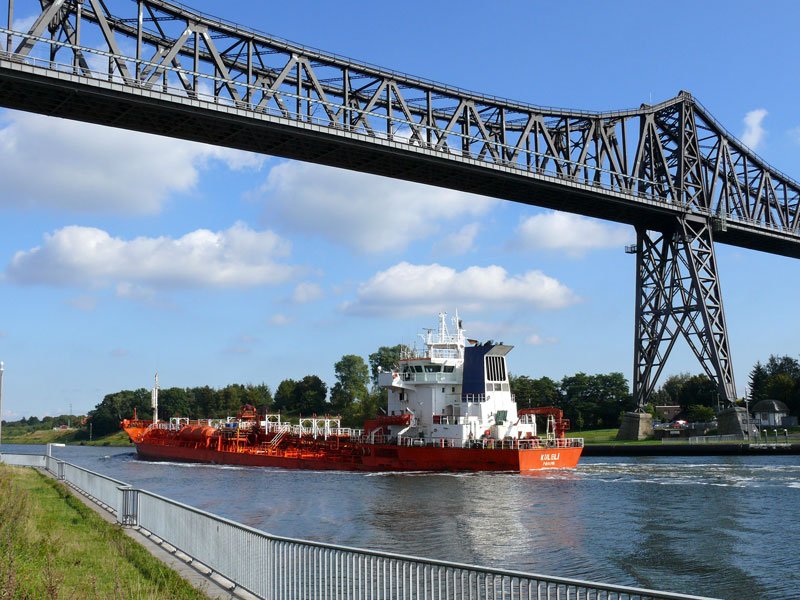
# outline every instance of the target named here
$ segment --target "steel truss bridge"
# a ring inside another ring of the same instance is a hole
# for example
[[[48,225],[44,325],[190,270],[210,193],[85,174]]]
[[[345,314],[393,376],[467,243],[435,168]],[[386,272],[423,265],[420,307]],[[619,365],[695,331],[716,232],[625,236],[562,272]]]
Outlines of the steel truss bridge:
[[[717,383],[720,397],[731,402],[737,397],[713,243],[718,242],[800,258],[800,184],[768,165],[728,132],[688,92],[658,104],[602,113],[539,107],[451,87],[290,43],[162,0],[7,0],[7,27],[0,29],[0,106],[307,161],[423,183],[629,224],[636,228],[638,242],[627,250],[636,255],[636,305],[633,389],[640,406],[649,398],[677,338],[684,337],[707,373]]]

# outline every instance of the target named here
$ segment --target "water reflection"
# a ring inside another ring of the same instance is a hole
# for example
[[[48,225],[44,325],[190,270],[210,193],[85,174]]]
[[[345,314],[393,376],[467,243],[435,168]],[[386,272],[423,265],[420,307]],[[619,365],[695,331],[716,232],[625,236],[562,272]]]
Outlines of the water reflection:
[[[800,466],[796,457],[742,457],[606,459],[584,459],[577,471],[551,471],[528,475],[498,474],[375,474],[285,471],[270,469],[140,462],[129,449],[67,447],[56,451],[57,456],[130,483],[275,534],[482,565],[726,598],[794,598],[800,583],[800,558],[794,550],[800,542],[800,525],[795,516],[800,497]]]

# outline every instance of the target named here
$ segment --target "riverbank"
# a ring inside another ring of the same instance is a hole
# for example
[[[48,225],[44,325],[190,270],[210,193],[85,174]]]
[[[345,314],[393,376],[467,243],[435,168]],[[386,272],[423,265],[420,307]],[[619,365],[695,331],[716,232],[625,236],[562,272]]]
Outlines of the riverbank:
[[[8,432],[3,428],[2,444],[27,445],[41,445],[51,443],[60,443],[72,445],[99,446],[127,446],[131,444],[129,438],[123,430],[89,440],[85,438],[85,432],[80,430],[37,430],[20,434],[12,430]]]
[[[0,588],[8,598],[138,598],[142,599],[173,598],[180,600],[201,600],[209,597],[194,588],[123,533],[121,528],[108,524],[68,492],[64,486],[29,468],[13,468],[0,465]]]

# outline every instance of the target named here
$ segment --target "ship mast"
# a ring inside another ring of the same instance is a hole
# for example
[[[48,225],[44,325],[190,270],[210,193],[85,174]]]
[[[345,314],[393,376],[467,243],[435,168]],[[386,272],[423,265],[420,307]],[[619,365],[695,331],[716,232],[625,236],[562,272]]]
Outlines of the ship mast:
[[[158,393],[159,389],[158,376],[158,371],[155,374],[154,386],[151,392],[151,403],[153,410],[153,424],[158,424]]]

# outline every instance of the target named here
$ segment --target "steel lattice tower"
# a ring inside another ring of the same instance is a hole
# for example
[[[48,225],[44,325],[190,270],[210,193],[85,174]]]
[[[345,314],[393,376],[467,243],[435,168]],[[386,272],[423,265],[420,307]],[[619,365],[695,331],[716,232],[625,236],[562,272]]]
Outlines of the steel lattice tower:
[[[636,259],[636,304],[634,350],[634,397],[640,409],[648,401],[676,340],[683,335],[708,376],[717,383],[719,397],[731,403],[736,397],[736,392],[713,242],[713,231],[707,220],[688,217],[676,220],[673,227],[662,231],[637,230]]]

